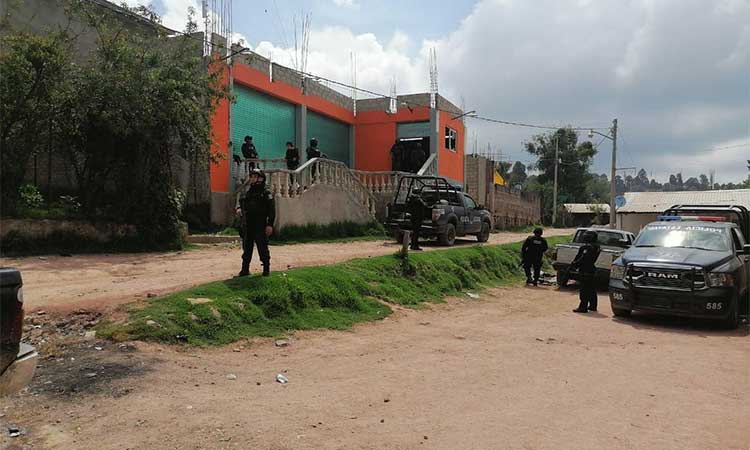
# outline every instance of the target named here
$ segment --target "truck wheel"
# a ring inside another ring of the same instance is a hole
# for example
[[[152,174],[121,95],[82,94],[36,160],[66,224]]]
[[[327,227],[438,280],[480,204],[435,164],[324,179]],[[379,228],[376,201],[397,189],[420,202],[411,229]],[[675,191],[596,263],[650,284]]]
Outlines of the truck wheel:
[[[739,326],[740,322],[739,317],[739,302],[732,302],[732,309],[728,317],[723,320],[722,324],[724,328],[731,330],[735,329]]]
[[[446,225],[446,231],[439,236],[439,240],[440,244],[447,246],[453,246],[455,243],[456,234],[455,227],[453,224],[450,223]]]
[[[615,317],[630,317],[631,313],[631,310],[626,309],[612,308],[613,313]]]
[[[557,273],[557,283],[559,287],[566,287],[569,281],[569,275],[565,272],[558,270]]]
[[[486,242],[489,240],[490,234],[490,226],[487,222],[483,222],[482,225],[481,230],[479,234],[477,234],[477,241],[480,242]]]

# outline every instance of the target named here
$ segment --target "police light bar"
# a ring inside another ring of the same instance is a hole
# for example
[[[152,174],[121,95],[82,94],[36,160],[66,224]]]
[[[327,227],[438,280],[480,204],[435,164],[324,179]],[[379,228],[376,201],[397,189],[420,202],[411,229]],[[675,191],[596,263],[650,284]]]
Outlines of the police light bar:
[[[727,221],[727,217],[717,216],[685,216],[667,215],[658,216],[658,221],[695,221],[718,222],[723,222]]]

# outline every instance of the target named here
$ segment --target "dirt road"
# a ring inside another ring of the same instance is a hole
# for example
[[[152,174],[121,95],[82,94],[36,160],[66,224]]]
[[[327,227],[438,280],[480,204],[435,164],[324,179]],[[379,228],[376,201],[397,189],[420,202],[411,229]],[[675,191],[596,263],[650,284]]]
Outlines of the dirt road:
[[[229,278],[239,271],[241,249],[236,245],[222,245],[184,252],[113,255],[79,255],[71,257],[51,256],[47,257],[3,258],[0,265],[15,267],[22,271],[27,310],[42,309],[71,310],[82,307],[96,309],[137,300],[151,294],[161,295],[208,282]],[[284,270],[290,267],[330,264],[347,260],[394,253],[399,248],[393,241],[357,241],[359,242],[275,246],[271,249],[273,270]],[[525,234],[504,232],[492,235],[489,244],[501,244],[522,240]],[[572,230],[552,229],[546,233],[550,236],[571,234]],[[476,241],[472,238],[460,241],[459,245],[476,245]],[[255,272],[260,271],[260,266],[256,259],[251,268]],[[435,245],[424,247],[428,250],[439,250],[445,248]]]
[[[640,316],[613,321],[605,294],[600,295],[600,313],[579,316],[570,312],[577,302],[575,291],[519,287],[493,290],[477,300],[455,300],[423,310],[400,310],[382,322],[359,325],[349,332],[318,331],[295,334],[288,347],[278,347],[271,341],[236,344],[224,348],[182,350],[138,343],[138,351],[126,354],[106,342],[102,351],[80,350],[74,363],[66,353],[44,364],[30,392],[13,398],[0,412],[0,426],[19,425],[26,434],[18,438],[0,437],[0,445],[11,442],[23,449],[243,449],[272,450],[303,449],[361,449],[626,450],[746,450],[750,444],[748,382],[750,362],[750,341],[745,330],[722,331],[698,322]],[[274,381],[281,371],[291,380],[285,386]]]

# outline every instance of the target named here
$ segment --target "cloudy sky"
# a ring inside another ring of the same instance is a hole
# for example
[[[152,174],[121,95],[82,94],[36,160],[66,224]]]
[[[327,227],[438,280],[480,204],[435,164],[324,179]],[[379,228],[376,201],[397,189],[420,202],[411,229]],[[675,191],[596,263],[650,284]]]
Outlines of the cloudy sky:
[[[350,52],[357,54],[357,80],[360,87],[387,94],[394,77],[400,94],[429,91],[428,50],[437,50],[440,92],[455,103],[486,117],[537,124],[607,127],[616,116],[620,122],[619,167],[641,166],[661,180],[668,174],[682,171],[685,178],[715,170],[718,182],[738,181],[747,176],[746,159],[750,158],[750,0],[423,0],[234,0],[234,32],[252,49],[283,64],[291,64],[295,16],[310,12],[313,20],[307,71],[349,83],[351,79]],[[469,140],[484,149],[488,143],[512,160],[530,161],[521,144],[539,130],[484,123],[469,118]],[[162,14],[166,26],[182,29],[190,5],[200,11],[198,0],[155,0],[152,5]],[[595,162],[595,170],[608,173],[612,146],[605,140]]]

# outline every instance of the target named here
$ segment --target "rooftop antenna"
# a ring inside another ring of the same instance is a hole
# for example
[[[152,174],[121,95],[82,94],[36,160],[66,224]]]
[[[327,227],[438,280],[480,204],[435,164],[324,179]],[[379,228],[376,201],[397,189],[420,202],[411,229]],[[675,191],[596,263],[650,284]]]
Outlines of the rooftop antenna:
[[[392,77],[390,84],[390,94],[389,113],[394,115],[397,111],[398,106],[397,103],[397,96],[396,77]]]
[[[356,118],[357,112],[357,92],[358,94],[357,85],[357,76],[356,57],[356,53],[350,52],[351,67],[352,87],[352,94],[353,114]]]
[[[436,99],[438,91],[438,75],[437,60],[437,56],[435,48],[431,48],[429,56],[429,63],[430,85],[430,105],[431,109],[435,109],[437,105],[436,104]]]
[[[211,51],[210,30],[210,22],[208,0],[202,0],[202,17],[204,20],[204,31],[203,54],[204,57],[210,55]]]

